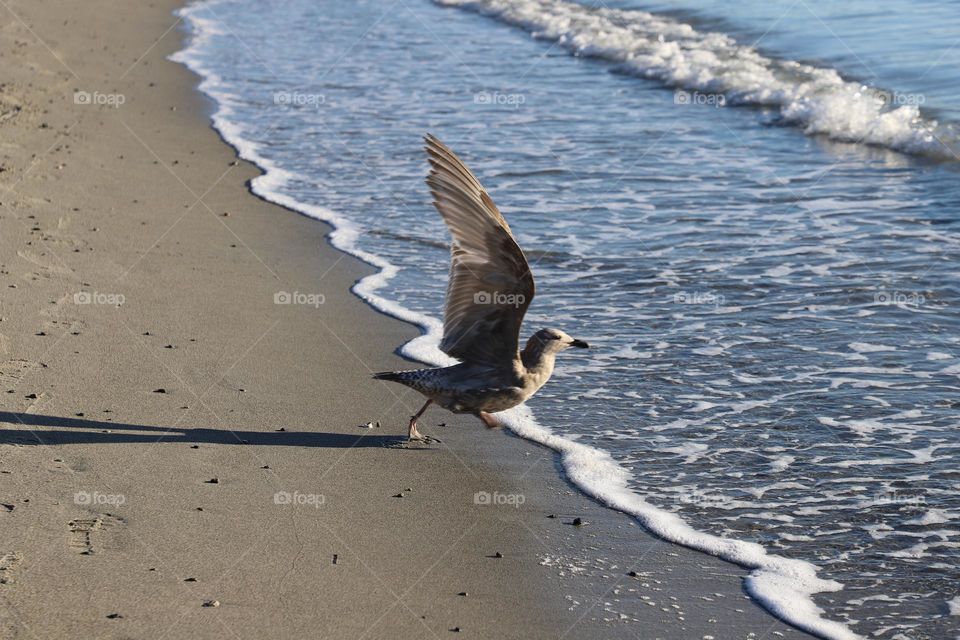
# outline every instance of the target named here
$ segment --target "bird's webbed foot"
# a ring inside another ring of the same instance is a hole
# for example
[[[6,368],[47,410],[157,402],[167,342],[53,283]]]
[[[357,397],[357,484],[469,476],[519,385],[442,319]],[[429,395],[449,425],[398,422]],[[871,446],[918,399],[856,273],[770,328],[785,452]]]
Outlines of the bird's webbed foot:
[[[411,421],[408,433],[408,443],[422,443],[426,444],[441,443],[439,439],[423,434],[419,432],[415,421]]]
[[[479,411],[476,415],[481,419],[487,428],[494,429],[498,429],[503,427],[503,425],[498,418],[491,414],[484,411]]]

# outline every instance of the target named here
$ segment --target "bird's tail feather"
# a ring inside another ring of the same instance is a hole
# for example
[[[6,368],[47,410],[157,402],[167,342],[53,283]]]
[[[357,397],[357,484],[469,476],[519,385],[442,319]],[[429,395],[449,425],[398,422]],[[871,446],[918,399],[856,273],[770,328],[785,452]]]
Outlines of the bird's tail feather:
[[[402,379],[401,372],[391,372],[382,372],[374,373],[372,377],[377,380],[398,381]]]

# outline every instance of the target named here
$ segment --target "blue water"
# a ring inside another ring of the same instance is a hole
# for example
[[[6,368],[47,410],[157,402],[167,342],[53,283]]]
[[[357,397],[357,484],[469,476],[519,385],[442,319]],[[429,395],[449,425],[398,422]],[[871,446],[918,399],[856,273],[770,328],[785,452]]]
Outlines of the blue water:
[[[590,352],[565,353],[554,379],[529,404],[538,422],[560,434],[608,452],[630,472],[629,486],[651,504],[676,514],[700,531],[761,544],[772,553],[814,563],[821,578],[842,583],[843,590],[814,596],[826,619],[844,623],[855,634],[886,639],[947,638],[960,634],[960,617],[950,615],[950,601],[960,596],[960,439],[957,412],[960,383],[960,229],[956,121],[960,119],[960,14],[950,2],[827,3],[615,2],[607,10],[558,0],[470,3],[457,7],[416,0],[350,2],[213,0],[190,14],[202,38],[189,54],[221,106],[220,129],[274,172],[264,187],[288,202],[332,212],[357,250],[399,269],[376,294],[413,312],[439,316],[448,274],[447,234],[425,191],[421,135],[432,131],[460,154],[485,184],[528,254],[539,287],[524,332],[555,325],[595,346]]]

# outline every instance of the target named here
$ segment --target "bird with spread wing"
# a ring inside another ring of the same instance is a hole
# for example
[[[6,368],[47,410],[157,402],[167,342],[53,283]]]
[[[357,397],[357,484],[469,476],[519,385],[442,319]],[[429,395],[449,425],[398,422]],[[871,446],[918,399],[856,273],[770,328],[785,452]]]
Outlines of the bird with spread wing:
[[[414,389],[427,398],[426,404],[410,419],[408,435],[410,440],[428,441],[435,440],[418,432],[417,421],[433,402],[454,413],[476,414],[488,427],[500,426],[493,414],[517,406],[535,394],[547,381],[553,372],[556,354],[570,347],[586,348],[588,343],[573,338],[558,329],[541,329],[529,338],[523,350],[519,350],[519,334],[524,316],[535,294],[534,280],[527,261],[504,218],[484,188],[462,161],[436,137],[427,134],[425,147],[431,168],[426,181],[433,196],[433,202],[452,234],[451,263],[444,313],[444,332],[440,349],[461,362],[452,366],[405,371],[376,373],[374,379],[398,382]]]

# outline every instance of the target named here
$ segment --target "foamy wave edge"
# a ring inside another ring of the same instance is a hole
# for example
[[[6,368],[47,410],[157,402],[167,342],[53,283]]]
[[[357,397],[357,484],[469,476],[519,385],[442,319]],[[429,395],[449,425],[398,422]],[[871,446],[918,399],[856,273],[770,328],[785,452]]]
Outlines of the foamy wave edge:
[[[808,562],[771,555],[759,544],[722,538],[695,530],[676,515],[651,505],[629,488],[630,473],[604,451],[595,449],[558,435],[537,423],[528,407],[522,406],[498,415],[514,434],[554,450],[560,455],[564,471],[571,482],[586,494],[615,509],[635,517],[645,529],[665,540],[721,558],[752,570],[745,580],[748,593],[772,613],[794,626],[830,640],[857,640],[862,638],[840,623],[822,618],[823,611],[811,600],[814,593],[839,591],[843,586],[835,581],[817,578],[815,566]],[[251,181],[251,191],[260,198],[330,224],[334,230],[328,235],[333,246],[379,269],[377,273],[364,277],[351,290],[375,308],[396,318],[419,326],[425,333],[403,345],[400,352],[406,357],[434,366],[445,366],[457,362],[439,349],[443,323],[435,318],[411,310],[376,293],[399,271],[397,267],[381,257],[361,249],[357,244],[361,228],[340,214],[326,208],[301,202],[279,191],[294,175],[258,153],[258,145],[243,137],[243,127],[229,121],[231,94],[223,89],[222,79],[203,64],[197,55],[210,36],[219,33],[214,22],[197,14],[225,0],[204,0],[184,7],[176,13],[191,26],[192,37],[185,48],[169,57],[182,64],[202,78],[198,88],[216,102],[216,110],[212,116],[213,126],[225,141],[237,150],[239,157],[258,166],[264,173]]]
[[[590,7],[566,0],[433,0],[440,5],[471,10],[525,30],[576,55],[607,60],[636,76],[658,80],[672,88],[709,94],[680,97],[677,104],[695,103],[716,104],[720,95],[723,104],[777,107],[783,122],[801,127],[807,135],[824,135],[837,141],[867,144],[941,160],[960,160],[960,136],[954,123],[941,124],[922,115],[917,103],[923,103],[923,96],[886,91],[844,79],[836,70],[767,57],[721,33],[698,31],[686,23],[642,11]]]

